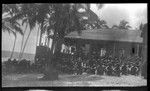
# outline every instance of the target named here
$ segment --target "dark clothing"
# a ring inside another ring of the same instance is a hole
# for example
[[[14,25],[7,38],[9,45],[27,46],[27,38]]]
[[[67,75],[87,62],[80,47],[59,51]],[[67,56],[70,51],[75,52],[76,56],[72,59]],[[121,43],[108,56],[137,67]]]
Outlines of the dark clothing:
[[[120,76],[120,71],[121,73],[120,66],[119,64],[118,64],[116,65],[115,66],[115,76]]]
[[[127,69],[126,65],[123,65],[122,69],[121,73],[122,71],[122,75],[127,75]]]
[[[135,75],[136,74],[136,70],[137,70],[135,66],[134,65],[131,69],[131,75]]]
[[[104,73],[104,67],[101,66],[103,65],[99,65],[98,68],[98,75],[103,75]]]
[[[110,76],[114,75],[113,74],[113,70],[112,67],[114,66],[110,65],[109,65],[107,69],[107,70],[106,74]]]

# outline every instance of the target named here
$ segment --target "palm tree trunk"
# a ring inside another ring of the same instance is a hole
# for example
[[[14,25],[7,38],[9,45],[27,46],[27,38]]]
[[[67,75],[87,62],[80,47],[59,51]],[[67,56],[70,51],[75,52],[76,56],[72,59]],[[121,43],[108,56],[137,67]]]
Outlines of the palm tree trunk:
[[[26,30],[28,25],[26,23],[26,28],[25,28],[24,35],[22,37],[21,47],[19,55],[19,61],[21,56],[23,45],[24,41],[24,37],[26,36],[24,36],[26,32]]]
[[[31,33],[31,31],[30,31],[25,42],[21,55],[20,59],[21,58],[22,58],[26,45],[28,40]]]
[[[13,56],[14,51],[16,43],[16,35],[15,38],[14,43],[12,51],[10,58],[10,60]]]
[[[51,49],[51,51],[54,55],[55,43],[56,42],[55,39],[53,39]]]
[[[40,25],[39,25],[37,34],[36,41],[36,47],[38,42],[38,38],[40,27]]]
[[[50,46],[50,38],[48,36],[48,43],[47,44],[48,48],[50,48],[49,44]]]
[[[40,27],[41,28],[40,35],[39,46],[41,45],[42,36],[43,24],[43,22]]]

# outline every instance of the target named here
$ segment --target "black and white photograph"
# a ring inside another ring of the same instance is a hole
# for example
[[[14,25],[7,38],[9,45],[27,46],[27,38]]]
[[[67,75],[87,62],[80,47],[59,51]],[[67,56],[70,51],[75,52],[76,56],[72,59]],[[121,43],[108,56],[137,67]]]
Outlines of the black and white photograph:
[[[147,17],[147,3],[58,3],[16,3],[12,4],[2,4],[2,44],[1,42],[2,48],[1,52],[2,54],[1,58],[2,78],[2,87],[134,87],[147,86],[147,34],[147,25],[148,21]],[[118,89],[119,90],[111,90],[114,91],[123,91]]]

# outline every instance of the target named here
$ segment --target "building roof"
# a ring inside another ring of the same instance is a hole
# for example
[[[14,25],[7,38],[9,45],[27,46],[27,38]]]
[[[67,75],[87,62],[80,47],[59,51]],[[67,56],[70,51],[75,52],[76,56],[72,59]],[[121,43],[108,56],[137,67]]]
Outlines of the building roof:
[[[134,42],[141,43],[143,42],[143,38],[141,36],[140,38],[141,32],[140,30],[133,30],[117,29],[93,29],[91,30],[83,30],[80,36],[77,32],[77,31],[72,32],[66,36],[64,37],[69,38],[85,39],[98,40],[110,41],[114,41],[129,42]]]

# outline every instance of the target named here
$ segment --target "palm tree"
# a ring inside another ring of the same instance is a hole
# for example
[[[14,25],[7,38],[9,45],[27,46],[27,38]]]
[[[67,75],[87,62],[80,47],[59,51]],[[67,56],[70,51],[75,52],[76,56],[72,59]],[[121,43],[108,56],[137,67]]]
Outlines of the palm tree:
[[[82,19],[83,16],[87,16],[87,17],[92,20],[86,22],[92,22],[95,18],[95,20],[97,19],[97,15],[90,10],[89,5],[87,5],[87,7],[85,7],[86,10],[86,12],[79,13],[78,11],[79,7],[80,9],[82,5],[80,4],[75,4],[71,6],[72,5],[67,4],[65,5],[56,5],[54,6],[56,14],[55,12],[55,16],[56,16],[54,20],[56,21],[55,25],[54,26],[55,32],[54,30],[54,35],[53,39],[54,41],[55,42],[55,37],[58,36],[62,39],[65,35],[72,31],[78,31],[79,35],[80,34],[82,29],[83,29],[83,25],[82,27],[81,22],[85,19]],[[52,50],[55,51],[53,50],[54,48],[55,43],[54,43],[52,45]],[[84,9],[84,6],[86,6],[86,5],[84,5],[83,6]],[[56,49],[58,49],[57,47]],[[88,12],[90,13],[87,13]],[[93,17],[94,16],[96,17]],[[71,29],[73,30],[70,30]]]
[[[52,29],[56,31],[54,31],[53,39],[52,48],[51,48],[53,51],[55,42],[55,38],[59,36],[64,36],[64,31],[69,32],[69,28],[72,28],[73,29],[73,25],[76,30],[82,30],[80,29],[76,29],[80,27],[81,28],[80,24],[82,19],[79,17],[88,16],[89,20],[90,19],[91,19],[90,22],[95,19],[95,20],[98,19],[97,15],[90,10],[90,5],[88,4],[72,4],[74,5],[70,4],[40,4],[38,5],[38,9],[37,13],[39,14],[36,15],[38,19],[37,18],[38,23],[42,26],[40,26],[41,33],[40,37],[41,35],[42,37],[42,33],[47,30],[44,30],[44,22],[46,19],[46,18],[50,20],[49,23],[50,28],[49,29],[48,31]],[[81,8],[85,8],[87,12],[86,13],[82,13],[82,15],[79,15],[79,12],[77,10],[79,7],[80,9],[82,5],[83,7]],[[50,18],[47,18],[47,14],[49,14]],[[41,37],[40,38],[40,44],[41,42]],[[63,28],[65,28],[64,30],[63,32]],[[70,31],[74,31],[75,30],[72,30]],[[76,26],[76,27],[74,26],[75,24]],[[63,13],[62,15],[60,14]],[[50,36],[48,39],[49,40]],[[89,16],[87,15],[91,15]],[[66,26],[65,24],[66,22]],[[88,12],[90,13],[87,13]],[[69,17],[71,18],[68,18]],[[81,19],[78,19],[79,18]]]
[[[66,4],[56,4],[52,5],[53,9],[56,12],[52,14],[49,20],[50,20],[49,23],[52,22],[56,22],[52,24],[49,25],[55,26],[52,28],[54,29],[53,40],[51,51],[51,53],[56,51],[54,50],[56,49],[60,50],[59,46],[58,48],[54,48],[57,47],[58,42],[56,41],[60,41],[58,40],[63,39],[64,36],[72,31],[78,31],[78,32],[80,35],[82,28],[83,30],[83,26],[81,24],[84,19],[81,17],[85,16],[88,17],[88,21],[86,22],[92,23],[98,19],[98,17],[94,12],[90,10],[90,5],[88,4],[72,4],[74,5]],[[82,7],[87,11],[85,12],[81,12],[83,13],[78,12],[78,9]],[[61,45],[60,43],[59,45]]]
[[[58,51],[59,51],[61,47],[59,46],[62,44],[60,44],[65,35],[71,32],[72,31],[78,31],[79,35],[81,32],[81,31],[83,28],[81,25],[81,21],[82,21],[81,17],[84,17],[82,16],[86,14],[79,15],[78,8],[79,5],[75,4],[74,5],[66,4],[55,4],[51,5],[51,11],[49,21],[49,26],[46,27],[49,27],[47,31],[50,32],[47,34],[51,34],[49,33],[52,32],[53,29],[53,35],[47,35],[50,36],[47,38],[52,38],[53,40],[51,49],[48,53],[48,55],[46,59],[50,61],[48,62],[53,62],[51,61],[53,58],[55,53],[56,55]],[[44,22],[40,24],[42,25],[41,28],[41,32],[45,32],[44,31]],[[91,16],[87,16],[89,17],[89,19],[91,18],[91,22],[92,20]],[[40,38],[40,43],[41,41],[41,36]],[[51,63],[47,63],[50,65],[51,65]],[[96,18],[94,19],[97,19],[97,15]],[[42,37],[42,33],[41,34]]]
[[[15,37],[15,38],[12,51],[11,53],[10,60],[13,56],[14,50],[16,42],[16,36],[17,38],[16,33],[17,32],[12,30],[14,29],[10,28],[11,25],[8,26],[8,22],[9,23],[8,21],[6,26],[6,20],[5,22],[3,21],[2,25],[2,29],[5,33],[5,31],[9,32],[9,35],[11,31],[12,33]]]
[[[15,38],[12,51],[10,58],[10,60],[13,56],[14,51],[16,43],[16,39],[17,39],[16,33],[14,34]]]
[[[24,28],[23,35],[24,33],[23,37],[22,35],[21,46],[19,54],[19,58],[20,60],[22,50],[23,48],[24,40],[26,32],[28,26],[28,22],[27,24],[26,21],[28,19],[26,19],[22,21],[22,27],[26,22],[25,30]]]
[[[23,46],[24,39],[24,35],[22,38],[21,51],[19,59],[23,58],[22,57],[26,46],[30,35],[32,30],[33,30],[34,26],[35,28],[36,22],[39,26],[40,25],[41,32],[43,32],[43,29],[45,18],[49,12],[50,11],[49,6],[51,4],[21,4],[19,5],[20,7],[20,12],[18,13],[17,14],[14,19],[19,20],[17,19],[21,19],[22,21],[22,26],[25,22],[26,23],[26,27],[27,28],[28,25],[30,29],[30,30],[25,41],[24,45]],[[25,28],[24,34],[25,32],[26,34],[26,30]]]
[[[23,17],[22,20],[23,18],[22,23],[26,23],[26,28],[27,28],[28,25],[30,29],[30,30],[25,41],[24,45],[23,46],[24,37],[23,35],[22,44],[23,45],[21,49],[22,49],[20,54],[19,59],[23,58],[22,57],[26,46],[30,35],[37,22],[36,19],[36,14],[37,6],[36,5],[28,4],[24,4],[21,6],[21,10],[20,14],[17,15],[20,16],[21,15]],[[25,28],[25,32],[24,32],[25,34],[26,30]]]
[[[3,14],[6,14],[7,16],[8,17],[4,16],[3,15],[2,22],[2,30],[5,32],[6,31],[10,33],[14,33],[12,34],[16,37],[15,38],[12,51],[10,58],[11,59],[13,55],[15,47],[17,37],[16,34],[18,31],[22,36],[23,34],[21,27],[21,26],[16,19],[14,19],[15,16],[19,11],[18,7],[15,5],[10,5],[12,4],[8,5],[4,4],[3,7]]]
[[[39,24],[38,29],[36,39],[36,47],[38,43],[38,38],[40,30],[40,26]]]
[[[78,31],[80,34],[81,32],[82,27],[80,23],[81,23],[81,17],[79,15],[78,10],[78,6],[83,6],[79,4],[80,5],[74,4],[75,5],[63,4],[24,4],[20,5],[20,12],[18,13],[17,14],[14,19],[22,19],[23,22],[26,18],[26,23],[30,28],[29,34],[27,35],[27,39],[25,41],[24,45],[22,49],[21,58],[23,54],[28,40],[31,33],[36,24],[40,25],[41,34],[45,31],[44,28],[45,24],[45,20],[49,19],[49,25],[53,27],[54,33],[52,39],[53,37],[53,41],[51,51],[54,51],[54,53],[57,46],[58,48],[58,41],[62,38],[68,33],[71,32],[68,30],[72,29],[74,29],[70,31]],[[89,4],[84,4],[86,5],[83,5],[87,12],[91,13],[91,11],[89,7]],[[97,15],[96,18],[88,18],[92,20],[93,19],[97,19]],[[49,56],[48,60],[51,59]],[[48,19],[48,15],[50,16]],[[40,36],[40,40],[41,42],[41,38]],[[90,16],[89,16],[87,17],[92,17]],[[68,18],[69,17],[71,18]]]

